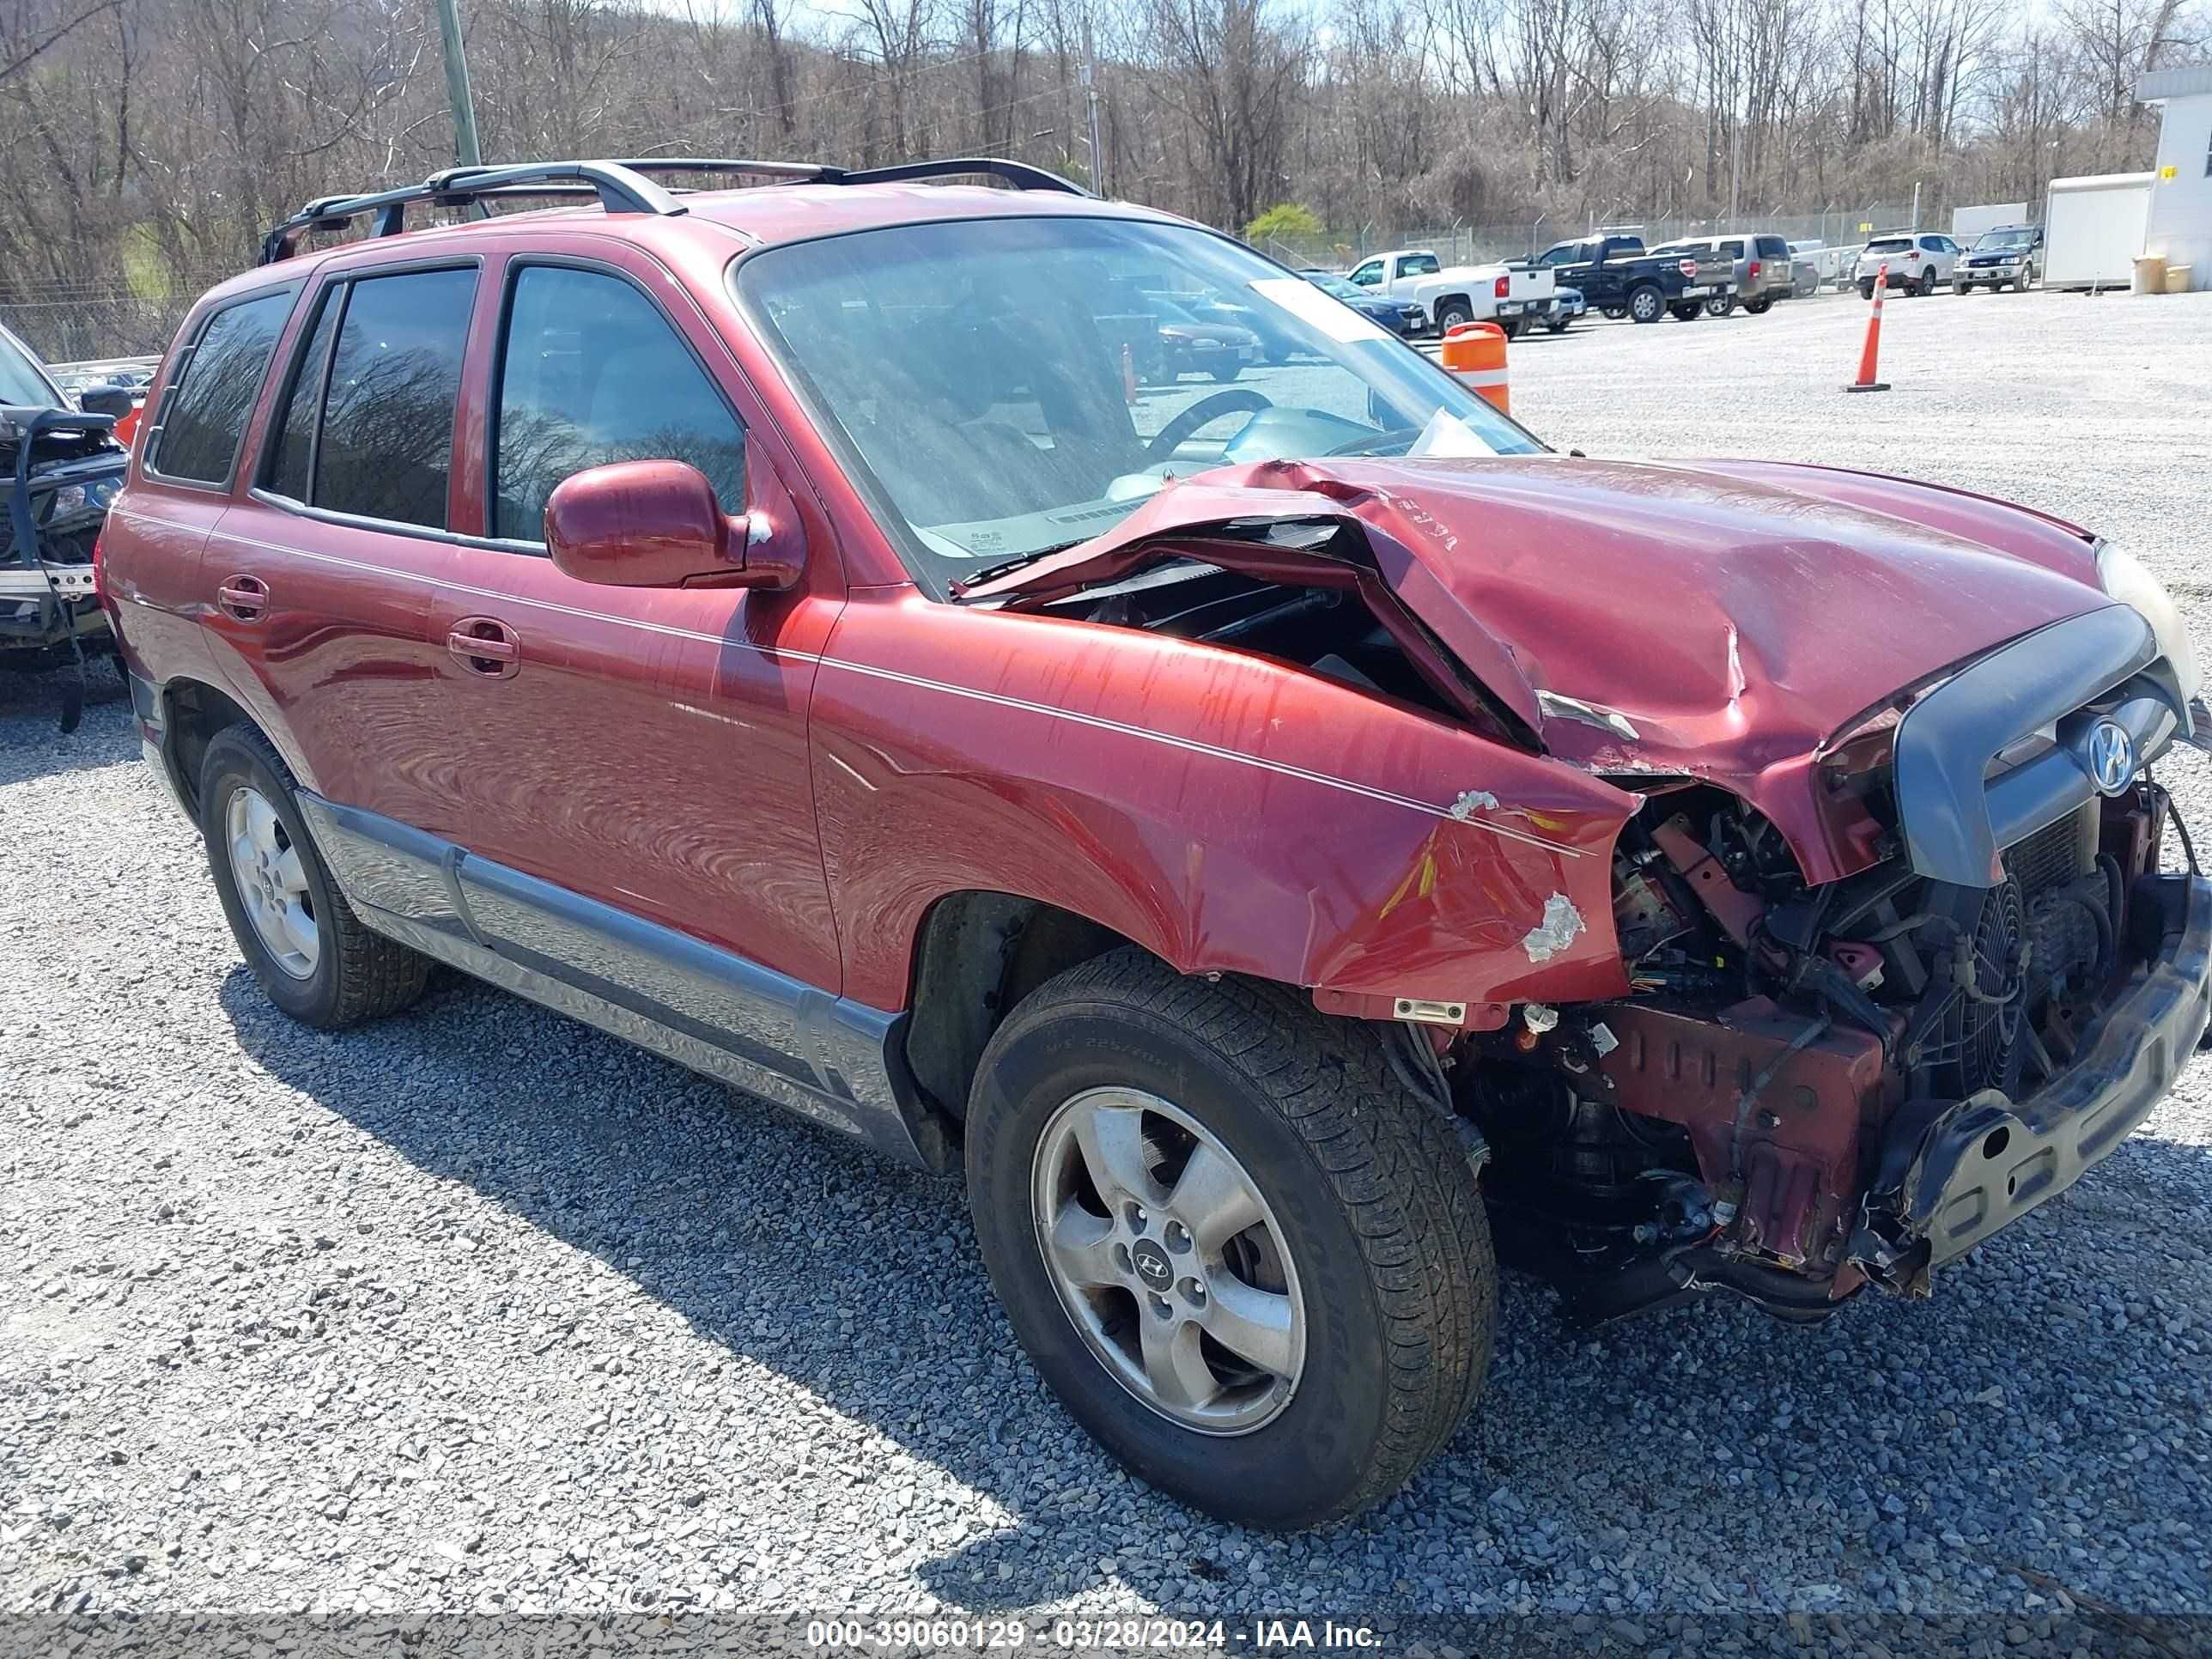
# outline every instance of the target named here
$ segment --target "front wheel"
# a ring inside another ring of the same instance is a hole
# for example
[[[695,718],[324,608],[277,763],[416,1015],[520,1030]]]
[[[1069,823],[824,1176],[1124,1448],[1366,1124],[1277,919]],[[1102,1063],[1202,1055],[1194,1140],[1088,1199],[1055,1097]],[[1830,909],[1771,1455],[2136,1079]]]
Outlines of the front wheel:
[[[1220,383],[1230,383],[1237,380],[1241,373],[1241,364],[1231,363],[1227,365],[1215,367],[1211,371],[1212,378]]]
[[[1935,290],[1936,283],[1936,275],[1933,267],[1923,269],[1915,286],[1914,291],[1918,297],[1926,297],[1931,295]]]
[[[981,1253],[1012,1326],[1046,1381],[1091,1434],[1141,1478],[1214,1516],[1269,1528],[1299,1528],[1355,1513],[1382,1500],[1448,1439],[1481,1388],[1495,1323],[1495,1273],[1486,1220],[1468,1160],[1442,1112],[1400,1083],[1373,1028],[1319,1015],[1290,992],[1245,981],[1193,980],[1130,948],[1071,969],[1024,999],[984,1053],[966,1122],[966,1169]]]
[[[1862,280],[1858,285],[1863,299],[1870,301],[1873,297],[1875,283],[1871,280]]]

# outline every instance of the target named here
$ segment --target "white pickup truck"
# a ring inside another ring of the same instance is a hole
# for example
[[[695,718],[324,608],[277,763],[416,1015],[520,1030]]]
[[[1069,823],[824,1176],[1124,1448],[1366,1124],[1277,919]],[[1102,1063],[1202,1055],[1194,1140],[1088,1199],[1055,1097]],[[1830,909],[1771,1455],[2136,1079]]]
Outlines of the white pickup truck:
[[[1530,319],[1547,320],[1554,305],[1554,278],[1550,270],[1517,263],[1443,269],[1433,250],[1402,248],[1364,259],[1349,273],[1348,281],[1369,292],[1420,306],[1431,328],[1440,333],[1459,323],[1474,320],[1496,321],[1509,337],[1517,336]]]

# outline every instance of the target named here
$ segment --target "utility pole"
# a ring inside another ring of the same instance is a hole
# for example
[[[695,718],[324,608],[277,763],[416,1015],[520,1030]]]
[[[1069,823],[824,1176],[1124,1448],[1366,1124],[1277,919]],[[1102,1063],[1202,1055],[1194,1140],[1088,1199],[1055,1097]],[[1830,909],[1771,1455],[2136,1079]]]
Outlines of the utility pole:
[[[1082,82],[1086,94],[1093,187],[1101,197],[1110,195],[1100,131],[1095,52],[1091,19],[1087,8],[1085,19],[1085,60],[1082,69]]]
[[[462,165],[481,165],[482,158],[456,0],[436,0],[441,33],[449,100],[454,132],[456,161]]]
[[[1920,228],[1921,182],[1916,179],[1913,188],[1912,207],[1911,216],[1911,228],[1917,232]]]

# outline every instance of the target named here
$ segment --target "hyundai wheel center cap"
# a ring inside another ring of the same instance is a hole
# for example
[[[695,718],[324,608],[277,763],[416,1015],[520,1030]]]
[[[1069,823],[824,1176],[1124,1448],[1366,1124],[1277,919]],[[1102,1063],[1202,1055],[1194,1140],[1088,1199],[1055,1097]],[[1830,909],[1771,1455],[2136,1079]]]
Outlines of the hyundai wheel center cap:
[[[1131,1259],[1136,1274],[1151,1289],[1164,1291],[1170,1286],[1174,1279],[1174,1268],[1165,1251],[1157,1243],[1150,1240],[1140,1240],[1131,1248]]]

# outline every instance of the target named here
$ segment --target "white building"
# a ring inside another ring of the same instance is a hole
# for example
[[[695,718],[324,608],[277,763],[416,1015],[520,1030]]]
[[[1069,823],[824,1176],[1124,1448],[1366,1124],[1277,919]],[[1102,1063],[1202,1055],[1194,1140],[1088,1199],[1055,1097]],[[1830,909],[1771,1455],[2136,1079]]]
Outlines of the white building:
[[[2191,287],[2197,290],[2212,289],[2212,62],[2154,71],[2142,77],[2136,94],[2142,102],[2162,105],[2162,121],[2142,252],[2165,258],[2169,266],[2185,264],[2192,267]]]

